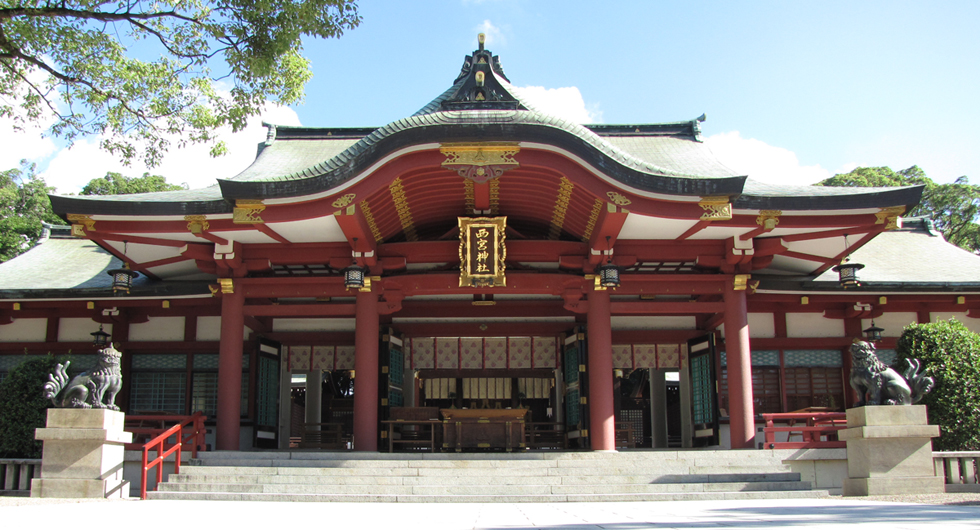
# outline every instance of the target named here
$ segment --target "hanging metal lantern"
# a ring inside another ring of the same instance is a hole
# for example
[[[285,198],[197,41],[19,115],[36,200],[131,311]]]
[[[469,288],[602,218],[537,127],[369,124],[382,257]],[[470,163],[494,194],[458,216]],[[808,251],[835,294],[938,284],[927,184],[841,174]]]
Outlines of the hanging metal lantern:
[[[108,344],[108,340],[111,336],[110,334],[105,332],[101,323],[98,331],[91,333],[93,337],[93,343],[95,347],[100,348],[104,347]]]
[[[358,265],[356,259],[351,266],[346,267],[342,271],[344,275],[344,284],[346,289],[360,289],[364,287],[366,274],[368,271],[367,269]]]
[[[129,295],[133,278],[138,277],[139,273],[128,268],[130,267],[125,262],[123,268],[110,270],[106,272],[113,277],[112,288],[114,296],[118,296]]]
[[[863,331],[865,333],[866,339],[870,342],[879,342],[882,338],[881,334],[885,329],[876,326],[874,320],[871,321],[871,326]]]
[[[620,268],[609,261],[599,266],[596,271],[599,277],[599,283],[601,287],[608,288],[617,288],[620,284]]]
[[[866,266],[858,263],[848,263],[846,260],[839,265],[835,266],[832,270],[839,274],[839,285],[846,289],[848,288],[859,287],[861,284],[858,277],[858,271]]]

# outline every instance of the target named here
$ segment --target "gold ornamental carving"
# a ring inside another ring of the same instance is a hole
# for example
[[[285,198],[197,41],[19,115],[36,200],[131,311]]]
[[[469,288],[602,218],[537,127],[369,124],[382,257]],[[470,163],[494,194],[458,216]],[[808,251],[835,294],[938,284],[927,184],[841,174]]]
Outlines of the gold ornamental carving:
[[[371,210],[367,201],[366,200],[359,202],[359,205],[370,230],[376,242],[380,243],[383,239],[380,231],[374,218]]]
[[[506,285],[505,271],[506,251],[506,217],[486,218],[468,218],[458,217],[460,244],[459,248],[460,266],[460,287],[490,287]]]
[[[187,215],[184,219],[187,223],[187,229],[193,234],[200,234],[208,230],[209,226],[206,216],[200,215]]]
[[[876,224],[885,224],[885,230],[890,230],[897,229],[899,226],[898,222],[899,216],[905,212],[905,207],[903,206],[883,208],[878,212],[876,214]]]
[[[487,142],[483,143],[448,143],[442,144],[440,151],[447,157],[442,166],[455,172],[460,176],[478,183],[483,183],[501,176],[505,171],[519,167],[519,163],[513,158],[520,150],[517,143],[497,142]]]
[[[698,205],[706,212],[699,218],[704,221],[718,221],[731,220],[733,216],[732,211],[732,205],[726,195],[721,197],[703,197]]]
[[[90,216],[81,214],[68,214],[67,218],[72,224],[72,228],[71,232],[74,237],[86,237],[85,231],[95,231],[95,221]]]
[[[353,193],[348,193],[336,199],[331,205],[335,208],[341,209],[349,205],[353,202],[357,195]]]
[[[760,210],[759,216],[757,218],[756,222],[766,230],[773,230],[779,223],[779,218],[782,214],[782,210]]]
[[[233,211],[233,224],[257,224],[264,223],[260,216],[266,207],[260,200],[237,200],[236,205]]]
[[[613,191],[608,191],[607,195],[611,202],[619,206],[626,206],[633,202],[621,194],[617,192]]]

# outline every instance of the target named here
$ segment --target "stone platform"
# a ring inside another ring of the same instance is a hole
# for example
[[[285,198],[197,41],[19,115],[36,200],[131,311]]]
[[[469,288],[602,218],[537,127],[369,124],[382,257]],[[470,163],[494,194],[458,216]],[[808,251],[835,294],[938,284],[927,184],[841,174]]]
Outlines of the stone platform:
[[[49,409],[46,427],[36,429],[36,439],[44,441],[40,477],[32,480],[31,497],[54,498],[129,498],[129,483],[123,479],[124,445],[132,440],[132,434],[124,431],[125,414],[105,409]]]
[[[926,406],[866,406],[847,410],[847,429],[838,432],[839,439],[847,442],[848,478],[844,480],[843,496],[856,496],[941,493],[945,492],[944,479],[935,475],[931,443],[931,438],[939,436],[939,426],[928,425]]]

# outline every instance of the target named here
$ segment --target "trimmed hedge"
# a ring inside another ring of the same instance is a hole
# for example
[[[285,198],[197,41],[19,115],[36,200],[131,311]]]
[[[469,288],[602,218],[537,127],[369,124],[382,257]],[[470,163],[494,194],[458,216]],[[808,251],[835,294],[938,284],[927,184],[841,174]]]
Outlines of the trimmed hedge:
[[[34,440],[35,428],[46,426],[46,411],[52,404],[42,396],[42,387],[48,380],[49,373],[53,371],[56,363],[65,361],[49,355],[30,358],[12,369],[0,385],[0,458],[41,458],[42,442]]]
[[[935,379],[937,386],[919,403],[927,406],[930,423],[940,425],[940,437],[933,440],[934,451],[980,451],[980,335],[972,332],[955,319],[926,324],[912,324],[906,327],[897,344],[898,358],[896,364],[901,372],[905,365],[904,359],[914,358],[922,360],[927,374]]]

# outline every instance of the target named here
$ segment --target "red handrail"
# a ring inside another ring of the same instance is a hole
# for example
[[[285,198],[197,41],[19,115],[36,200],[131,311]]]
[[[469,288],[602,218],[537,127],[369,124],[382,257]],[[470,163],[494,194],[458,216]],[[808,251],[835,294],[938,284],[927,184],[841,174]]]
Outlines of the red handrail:
[[[184,449],[192,451],[192,457],[196,458],[198,450],[205,450],[205,430],[204,423],[207,418],[200,411],[190,416],[182,415],[126,415],[127,424],[137,422],[142,424],[148,422],[157,423],[160,427],[141,427],[128,426],[124,429],[134,435],[134,443],[126,444],[126,450],[141,450],[144,444],[138,441],[141,435],[155,437],[164,431],[166,422],[175,421],[185,428],[192,426],[189,430],[189,434],[181,439]]]
[[[166,457],[176,453],[174,464],[174,474],[178,474],[180,469],[181,453],[183,445],[192,439],[194,440],[192,447],[192,457],[197,457],[198,446],[203,447],[204,443],[204,422],[206,418],[202,413],[198,412],[163,432],[142,446],[141,491],[141,500],[147,500],[147,476],[150,469],[157,465],[156,483],[159,484],[163,479],[163,463]],[[172,436],[177,436],[177,443],[165,450],[165,441]],[[191,424],[194,426],[191,433],[186,437],[180,438],[184,427]],[[151,449],[156,449],[158,456],[150,463],[148,455]]]
[[[770,449],[829,448],[838,448],[847,447],[845,442],[837,440],[836,432],[846,428],[846,414],[842,412],[816,412],[798,411],[790,413],[778,413],[762,414],[766,424],[763,430],[765,437],[765,448]],[[799,442],[776,442],[775,437],[777,432],[785,432],[798,435],[803,439]],[[787,423],[784,427],[776,427],[774,422]]]

